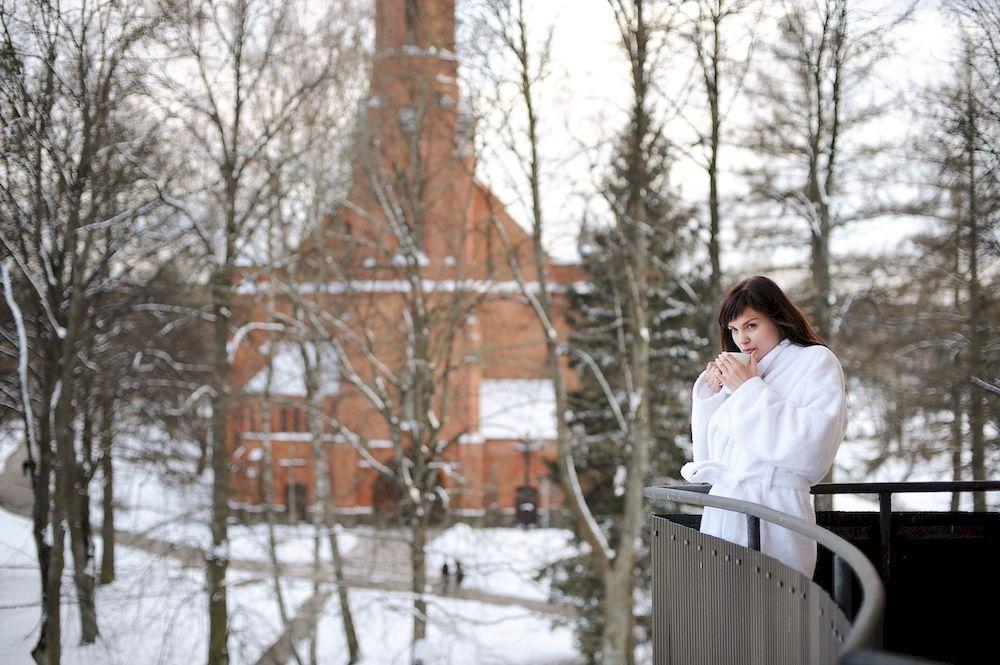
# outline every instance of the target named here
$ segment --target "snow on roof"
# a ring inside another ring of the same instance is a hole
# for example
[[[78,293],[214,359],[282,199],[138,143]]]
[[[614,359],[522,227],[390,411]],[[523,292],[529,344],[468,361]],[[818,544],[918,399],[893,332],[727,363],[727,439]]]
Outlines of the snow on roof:
[[[277,342],[271,358],[272,370],[270,389],[270,395],[306,397],[305,374],[299,343]],[[324,395],[333,395],[339,393],[339,380],[336,368],[336,360],[331,349],[324,349],[321,353],[318,368],[321,374],[319,384]],[[244,391],[249,394],[263,394],[267,383],[267,364],[244,385]],[[315,358],[315,347],[311,344],[306,344],[306,350],[311,358]],[[266,355],[269,351],[265,344],[260,351]]]
[[[479,385],[480,415],[479,428],[481,435],[488,439],[504,439],[533,438],[554,439],[556,435],[556,419],[554,387],[551,380],[503,379],[483,379]]]

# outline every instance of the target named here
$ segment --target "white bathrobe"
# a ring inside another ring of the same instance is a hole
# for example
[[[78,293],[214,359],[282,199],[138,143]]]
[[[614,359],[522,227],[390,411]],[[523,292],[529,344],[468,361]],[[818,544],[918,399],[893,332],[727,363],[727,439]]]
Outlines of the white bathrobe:
[[[732,392],[725,386],[716,394],[706,385],[707,369],[697,378],[693,391],[692,426],[694,461],[684,465],[680,474],[691,483],[712,483],[711,494],[758,503],[815,523],[815,514],[809,488],[822,480],[831,466],[844,434],[846,423],[846,389],[842,366],[832,351],[822,345],[800,346],[785,339],[758,361],[758,374]],[[761,520],[761,551],[811,577],[816,564],[816,542]],[[747,542],[747,520],[743,514],[705,507],[700,531],[745,546]]]

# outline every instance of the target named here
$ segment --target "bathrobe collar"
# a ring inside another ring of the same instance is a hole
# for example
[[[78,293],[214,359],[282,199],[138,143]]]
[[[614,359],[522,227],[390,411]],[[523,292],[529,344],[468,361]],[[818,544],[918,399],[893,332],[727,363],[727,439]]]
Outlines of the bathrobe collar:
[[[775,360],[787,347],[791,345],[791,341],[787,338],[780,340],[779,344],[766,354],[758,363],[758,374],[762,379],[766,377]]]

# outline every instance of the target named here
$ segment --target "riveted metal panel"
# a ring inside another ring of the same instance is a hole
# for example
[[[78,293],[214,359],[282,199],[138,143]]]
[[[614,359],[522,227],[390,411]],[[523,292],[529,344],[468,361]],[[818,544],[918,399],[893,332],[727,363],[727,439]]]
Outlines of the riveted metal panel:
[[[653,575],[653,644],[655,665],[689,665],[764,664],[769,665],[834,664],[841,644],[850,626],[843,613],[824,590],[797,571],[764,554],[699,532],[654,515],[651,520]]]

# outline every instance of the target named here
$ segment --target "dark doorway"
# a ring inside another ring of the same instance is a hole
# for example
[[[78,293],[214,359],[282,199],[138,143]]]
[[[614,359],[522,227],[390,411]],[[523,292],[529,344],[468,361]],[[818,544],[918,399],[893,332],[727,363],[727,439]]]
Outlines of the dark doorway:
[[[284,495],[285,505],[288,512],[289,520],[300,521],[305,521],[308,517],[308,500],[307,489],[305,485],[298,483],[286,485]]]

